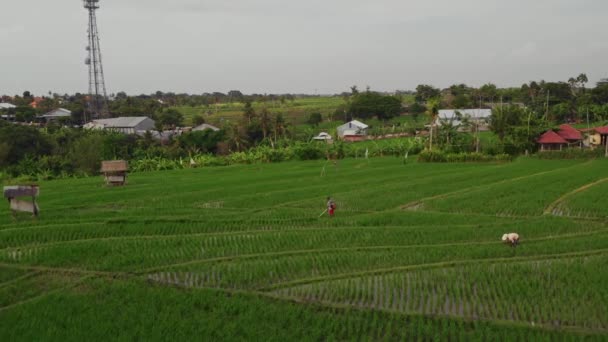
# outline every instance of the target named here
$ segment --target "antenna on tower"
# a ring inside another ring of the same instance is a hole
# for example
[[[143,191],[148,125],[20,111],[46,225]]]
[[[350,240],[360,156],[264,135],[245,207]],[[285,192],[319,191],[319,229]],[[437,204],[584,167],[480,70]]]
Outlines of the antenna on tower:
[[[89,69],[89,84],[87,109],[85,112],[85,122],[92,119],[105,117],[109,116],[107,101],[107,95],[105,83],[99,37],[96,18],[96,10],[99,9],[99,0],[83,0],[84,6],[88,11],[89,15],[88,36],[88,44],[86,48],[88,55],[85,62]]]

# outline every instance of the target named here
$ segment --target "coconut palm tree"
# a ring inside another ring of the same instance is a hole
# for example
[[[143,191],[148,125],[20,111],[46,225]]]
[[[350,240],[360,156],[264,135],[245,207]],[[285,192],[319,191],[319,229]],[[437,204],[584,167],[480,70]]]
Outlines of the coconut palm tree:
[[[433,133],[436,123],[437,120],[440,103],[440,99],[438,98],[432,98],[427,101],[427,114],[430,118],[431,119],[430,130],[430,142],[429,149],[432,150],[433,140]]]

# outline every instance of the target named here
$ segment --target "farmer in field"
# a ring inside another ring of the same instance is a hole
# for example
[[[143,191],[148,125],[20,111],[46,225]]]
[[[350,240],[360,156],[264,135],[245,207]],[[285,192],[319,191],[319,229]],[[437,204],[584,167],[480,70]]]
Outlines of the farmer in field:
[[[507,233],[509,234],[504,234],[502,237],[502,241],[505,243],[510,243],[512,247],[517,247],[517,246],[519,242],[519,235],[516,233]]]
[[[333,217],[335,213],[336,205],[332,198],[328,196],[327,201],[327,211],[330,217]]]

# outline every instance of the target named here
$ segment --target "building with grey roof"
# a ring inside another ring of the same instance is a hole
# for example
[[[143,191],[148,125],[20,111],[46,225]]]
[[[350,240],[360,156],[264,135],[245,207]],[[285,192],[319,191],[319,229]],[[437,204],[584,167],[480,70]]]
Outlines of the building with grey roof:
[[[369,126],[357,120],[353,120],[336,128],[340,138],[344,138],[346,136],[367,136]]]
[[[440,125],[444,123],[450,122],[453,126],[458,126],[462,125],[462,121],[466,118],[470,122],[475,123],[482,126],[486,126],[489,122],[491,118],[492,113],[492,109],[451,109],[447,110],[439,110],[437,120],[434,125]]]
[[[59,108],[52,111],[41,116],[39,117],[42,118],[48,122],[56,120],[63,118],[71,118],[72,111],[63,108]]]
[[[152,131],[155,127],[155,121],[147,117],[117,117],[119,118],[105,119],[100,119],[94,120],[84,125],[84,129],[91,129],[108,130],[125,134],[135,134],[139,131]]]
[[[18,107],[14,105],[9,103],[0,103],[0,110],[5,109],[12,109]]]
[[[193,128],[192,131],[203,131],[205,130],[220,131],[220,129],[212,125],[208,124],[205,123]]]

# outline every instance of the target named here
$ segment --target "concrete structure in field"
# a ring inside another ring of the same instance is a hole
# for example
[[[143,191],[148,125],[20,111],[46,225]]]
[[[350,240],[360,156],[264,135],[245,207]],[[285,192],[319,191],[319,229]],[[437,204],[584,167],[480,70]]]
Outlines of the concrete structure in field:
[[[152,131],[155,127],[155,121],[147,117],[118,117],[118,118],[94,120],[84,125],[84,129],[89,129],[108,130],[125,134],[136,134],[139,132]]]
[[[43,115],[39,118],[43,118],[46,122],[49,122],[63,118],[71,118],[72,111],[63,108],[59,108]]]
[[[17,186],[5,186],[3,190],[4,196],[8,200],[13,217],[15,217],[17,212],[26,212],[30,213],[34,216],[38,216],[40,210],[37,203],[37,198],[39,194],[39,185],[26,185],[28,186],[19,185]],[[22,198],[31,198],[31,201],[26,201]]]
[[[491,117],[492,113],[492,109],[450,109],[448,110],[439,110],[437,118],[435,125],[440,125],[445,122],[451,122],[453,126],[461,126],[462,122],[464,118],[468,119],[472,124],[477,124],[480,131],[487,131],[489,128],[489,124]]]
[[[337,128],[338,137],[344,140],[351,141],[357,141],[364,140],[368,134],[368,130],[369,126],[357,120],[354,120],[338,127]]]
[[[205,123],[193,128],[192,131],[198,131],[211,130],[216,132],[221,130],[220,129],[212,125],[208,124]]]

